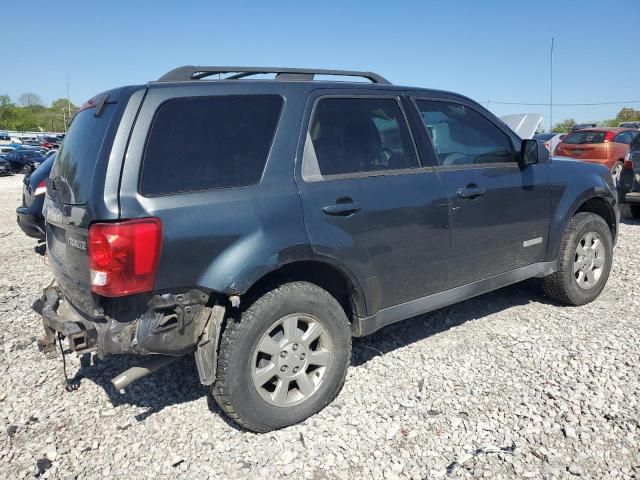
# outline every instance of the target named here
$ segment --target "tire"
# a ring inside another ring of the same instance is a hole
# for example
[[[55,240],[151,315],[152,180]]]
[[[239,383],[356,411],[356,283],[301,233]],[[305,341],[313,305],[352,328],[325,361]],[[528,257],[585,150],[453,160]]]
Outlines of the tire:
[[[570,221],[565,231],[560,248],[556,272],[542,279],[543,289],[546,295],[559,302],[576,306],[589,303],[598,297],[605,285],[611,269],[613,244],[610,230],[603,218],[593,213],[582,212],[575,215]],[[603,252],[599,257],[597,253],[591,260],[587,250],[581,245],[589,233],[593,234],[592,239],[600,241],[597,245],[602,246],[602,251],[599,246],[597,250]],[[574,274],[574,268],[578,268],[576,262],[588,269],[590,264],[594,266],[592,273],[594,280],[593,285],[588,287],[584,285],[589,282],[587,275],[579,271]],[[587,260],[582,263],[580,252],[587,252]],[[596,268],[596,263],[602,263],[601,268]],[[595,260],[602,257],[602,261]]]
[[[634,205],[623,203],[619,203],[619,210],[622,217],[629,219],[640,219],[640,205]]]
[[[217,363],[216,380],[212,387],[212,393],[218,405],[237,423],[246,429],[257,432],[265,432],[299,423],[322,409],[336,397],[344,383],[351,356],[351,332],[349,323],[344,311],[336,299],[326,291],[314,284],[306,282],[292,282],[277,287],[259,298],[242,313],[239,320],[229,318],[221,339]],[[321,332],[316,340],[305,343],[304,337],[310,330],[314,333]],[[324,366],[315,365],[314,359],[325,362]],[[306,395],[298,384],[305,385]],[[289,382],[290,387],[285,392],[284,386]],[[296,333],[287,335],[286,325],[290,326],[287,331]],[[266,350],[273,351],[273,355],[267,354]],[[304,376],[308,381],[302,382]]]

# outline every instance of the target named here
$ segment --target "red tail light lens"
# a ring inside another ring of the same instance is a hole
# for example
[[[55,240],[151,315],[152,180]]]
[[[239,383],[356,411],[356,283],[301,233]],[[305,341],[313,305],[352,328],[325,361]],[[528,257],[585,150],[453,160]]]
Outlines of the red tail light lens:
[[[604,138],[604,142],[607,143],[613,141],[613,140],[616,135],[616,133],[612,131],[607,131],[605,134]]]
[[[44,180],[40,182],[39,182],[35,190],[34,191],[33,195],[36,196],[42,195],[46,193],[46,181]]]
[[[162,232],[162,225],[160,220],[156,218],[146,218],[137,220],[130,220],[114,223],[95,223],[89,228],[88,243],[88,251],[90,267],[91,289],[94,293],[109,297],[116,297],[153,290],[161,246]]]
[[[629,151],[625,157],[623,165],[623,168],[629,170],[633,170],[633,166],[631,158],[631,154]]]

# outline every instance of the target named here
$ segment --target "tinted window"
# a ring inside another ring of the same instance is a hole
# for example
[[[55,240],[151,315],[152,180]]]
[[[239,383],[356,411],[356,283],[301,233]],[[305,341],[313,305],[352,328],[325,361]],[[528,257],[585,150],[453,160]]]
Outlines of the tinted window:
[[[475,164],[515,162],[515,156],[511,142],[508,136],[486,118],[474,110],[463,105],[445,102],[429,101],[417,101],[417,105],[434,147],[440,166]]]
[[[275,95],[246,95],[242,96],[196,97],[169,100],[158,108],[149,135],[144,155],[140,189],[143,194],[152,195],[250,185],[258,182],[262,174],[272,142],[282,105],[282,98]]]
[[[305,163],[316,162],[322,176],[342,174],[412,168],[420,166],[401,110],[396,100],[387,98],[324,98],[317,103],[310,128],[305,151]]]
[[[95,108],[89,108],[78,112],[73,119],[67,133],[65,142],[60,148],[51,176],[56,179],[56,183],[62,202],[70,204],[86,204],[90,191],[95,167],[107,130],[116,110],[116,105],[106,103],[99,117],[94,116]]]
[[[605,136],[605,132],[599,131],[590,131],[586,130],[584,131],[579,131],[573,132],[569,134],[563,139],[563,143],[568,144],[588,144],[603,143]]]
[[[622,132],[615,137],[613,141],[618,143],[629,144],[630,144],[633,139],[635,136],[636,132],[628,131],[624,131],[626,132]]]

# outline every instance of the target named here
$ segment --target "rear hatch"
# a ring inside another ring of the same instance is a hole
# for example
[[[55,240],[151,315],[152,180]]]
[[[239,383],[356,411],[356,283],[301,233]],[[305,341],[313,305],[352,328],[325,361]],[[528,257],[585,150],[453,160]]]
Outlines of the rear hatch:
[[[555,155],[568,157],[585,160],[606,160],[608,157],[608,145],[605,141],[606,131],[580,130],[567,134],[562,141],[556,148]]]
[[[64,141],[57,154],[57,158],[47,183],[47,196],[45,204],[47,251],[56,281],[66,299],[78,309],[90,316],[94,316],[95,306],[90,288],[89,265],[87,250],[87,235],[90,224],[98,220],[114,220],[105,214],[104,187],[109,158],[118,126],[131,91],[129,87],[101,94],[85,104],[73,119]]]

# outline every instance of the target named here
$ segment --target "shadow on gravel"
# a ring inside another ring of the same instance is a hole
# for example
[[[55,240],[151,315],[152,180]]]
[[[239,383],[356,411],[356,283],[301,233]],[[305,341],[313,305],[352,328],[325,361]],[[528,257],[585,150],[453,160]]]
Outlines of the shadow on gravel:
[[[213,398],[209,388],[200,384],[195,361],[192,355],[187,355],[181,359],[162,368],[148,377],[143,378],[125,388],[122,393],[114,388],[110,381],[114,377],[131,367],[140,364],[140,358],[132,355],[123,355],[111,356],[101,361],[95,355],[91,364],[91,355],[85,354],[81,359],[81,367],[74,377],[69,379],[71,383],[79,384],[80,391],[84,381],[91,381],[103,388],[113,406],[126,405],[132,405],[148,409],[134,417],[139,423],[168,406],[194,401],[206,396],[209,410],[221,418],[234,429],[239,430],[238,426],[231,422],[218,406]]]
[[[101,360],[94,356],[92,365],[91,358],[88,354],[81,357],[81,367],[70,382],[81,384],[87,380],[95,383],[104,389],[114,407],[121,405],[132,405],[148,409],[135,417],[137,421],[142,421],[168,406],[190,402],[206,396],[209,410],[220,417],[231,427],[237,430],[241,430],[238,426],[229,420],[216,404],[208,388],[200,384],[193,356],[189,355],[130,385],[121,393],[114,388],[110,380],[125,370],[140,363],[140,359],[136,356],[120,355]],[[522,305],[532,302],[549,303],[548,299],[544,297],[537,282],[531,280],[495,291],[454,305],[389,326],[367,337],[353,339],[352,366],[359,366],[376,356],[382,355],[462,324],[470,320],[478,319],[517,305]]]
[[[525,305],[532,302],[541,303],[556,304],[543,295],[539,282],[534,278],[514,285],[497,290],[456,304],[388,326],[369,336],[353,339],[353,345],[351,366],[357,366],[362,365],[375,357],[424,339],[432,335],[440,333],[469,321],[481,318],[517,305]]]

